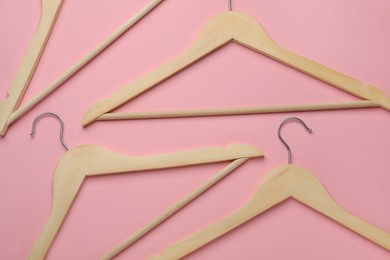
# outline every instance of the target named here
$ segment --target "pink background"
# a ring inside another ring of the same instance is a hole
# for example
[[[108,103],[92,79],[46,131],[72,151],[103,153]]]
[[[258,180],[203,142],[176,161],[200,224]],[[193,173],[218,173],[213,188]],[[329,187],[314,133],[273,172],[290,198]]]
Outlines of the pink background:
[[[40,113],[51,111],[60,114],[66,123],[65,140],[70,147],[82,144],[97,144],[128,155],[146,155],[234,143],[251,143],[265,152],[265,159],[252,159],[198,199],[123,253],[117,259],[144,259],[239,208],[251,195],[262,178],[272,169],[287,162],[287,154],[276,135],[278,124],[288,116],[299,116],[315,131],[310,136],[296,123],[285,126],[284,135],[293,150],[294,162],[313,170],[333,197],[349,211],[390,233],[390,176],[389,172],[390,136],[390,113],[380,108],[359,110],[203,118],[109,122],[99,122],[82,129],[81,120],[84,112],[94,101],[108,96],[116,89],[175,57],[192,43],[203,24],[216,13],[227,10],[227,0],[167,0],[152,12],[95,60],[48,98],[10,127],[6,137],[0,140],[0,259],[25,259],[46,222],[51,207],[52,175],[57,161],[65,152],[58,139],[58,122],[52,118],[43,119],[39,124],[36,138],[30,139],[29,132],[33,118]],[[276,0],[233,0],[235,10],[250,14],[258,20],[275,41],[290,50],[378,87],[390,95],[390,2],[386,0]],[[169,170],[89,178],[84,185],[49,252],[47,259],[96,259],[119,242],[223,168],[226,163]],[[349,95],[242,47],[236,44],[230,44],[139,98],[122,107],[118,111],[144,111],[148,110],[245,106],[355,100]],[[390,259],[389,252],[293,200],[289,200],[268,212],[192,254],[188,259]],[[149,1],[145,0],[66,0],[34,78],[25,97],[25,101],[49,84]],[[0,30],[2,34],[0,53],[0,95],[4,96],[39,20],[40,0],[2,0],[0,4]]]

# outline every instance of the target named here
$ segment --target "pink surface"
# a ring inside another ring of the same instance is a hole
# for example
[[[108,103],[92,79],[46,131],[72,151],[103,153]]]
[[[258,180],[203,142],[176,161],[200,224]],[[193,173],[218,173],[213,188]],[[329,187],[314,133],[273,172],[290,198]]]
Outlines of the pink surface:
[[[166,247],[238,209],[250,196],[267,172],[287,161],[287,153],[275,134],[279,123],[288,116],[300,116],[315,132],[310,136],[297,124],[291,123],[284,128],[284,136],[292,147],[294,162],[313,170],[322,181],[329,192],[342,206],[354,214],[390,233],[390,176],[389,171],[390,113],[380,108],[360,110],[224,117],[114,122],[98,122],[84,129],[80,123],[84,112],[95,100],[107,97],[116,89],[169,60],[190,46],[203,24],[216,13],[227,10],[226,0],[166,0],[112,46],[52,95],[11,126],[5,138],[0,139],[0,259],[25,259],[45,224],[51,207],[52,175],[57,161],[65,152],[58,139],[58,122],[50,118],[40,121],[35,139],[28,135],[33,118],[43,112],[52,111],[62,116],[66,124],[65,139],[70,147],[82,144],[97,144],[128,155],[146,155],[234,143],[249,143],[265,151],[265,158],[251,160],[198,199],[123,253],[117,259],[142,259],[159,253]],[[386,0],[357,0],[233,1],[234,9],[254,16],[281,46],[378,87],[390,95],[390,14],[390,2]],[[226,164],[218,164],[144,173],[126,174],[88,179],[82,188],[46,259],[96,259],[119,242],[220,170]],[[117,111],[140,111],[166,109],[251,106],[255,105],[356,100],[353,97],[235,44],[230,44],[141,97],[122,107]],[[289,200],[191,255],[186,259],[390,259],[389,252],[293,200]],[[24,101],[30,98],[57,77],[148,2],[144,0],[83,1],[65,0],[60,16]],[[40,14],[40,0],[6,0],[0,2],[0,28],[2,35],[0,54],[0,95],[4,96],[38,22]]]

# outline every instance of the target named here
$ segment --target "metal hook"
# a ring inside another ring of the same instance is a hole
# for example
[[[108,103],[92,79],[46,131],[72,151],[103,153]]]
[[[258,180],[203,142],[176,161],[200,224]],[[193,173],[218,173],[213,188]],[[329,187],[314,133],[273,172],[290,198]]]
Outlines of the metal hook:
[[[228,0],[228,3],[229,11],[232,11],[232,0]]]
[[[60,132],[60,140],[63,145],[67,151],[68,150],[69,150],[68,146],[65,143],[63,139],[64,122],[63,121],[61,117],[54,113],[50,112],[47,112],[40,115],[35,118],[32,125],[32,129],[30,134],[32,137],[34,136],[36,127],[35,127],[38,120],[43,117],[48,116],[53,116],[59,119],[61,125]]]
[[[284,120],[280,125],[278,129],[278,136],[281,141],[287,149],[288,151],[288,164],[290,164],[292,163],[291,156],[291,150],[287,143],[285,141],[281,136],[281,129],[283,125],[289,121],[295,120],[302,124],[306,130],[307,131],[310,133],[312,133],[312,129],[308,127],[304,121],[299,118],[295,117],[291,117]]]

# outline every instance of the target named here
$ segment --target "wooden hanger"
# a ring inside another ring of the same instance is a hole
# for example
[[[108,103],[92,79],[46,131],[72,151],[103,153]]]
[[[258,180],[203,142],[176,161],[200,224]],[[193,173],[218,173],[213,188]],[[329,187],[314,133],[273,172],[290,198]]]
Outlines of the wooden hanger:
[[[192,46],[179,56],[142,77],[114,92],[111,97],[96,102],[85,112],[82,125],[86,126],[97,120],[131,119],[200,116],[246,114],[294,111],[304,111],[371,107],[378,106],[390,110],[390,98],[381,90],[370,85],[363,85],[358,80],[293,53],[280,46],[270,38],[258,22],[253,18],[243,13],[230,11],[217,14],[206,23]],[[297,105],[285,106],[245,108],[174,111],[137,113],[133,117],[132,113],[106,114],[147,91],[218,49],[233,41],[237,43],[322,81],[365,100],[353,102],[335,103],[327,103],[305,106]]]
[[[149,260],[166,259],[168,260],[179,259],[185,256],[253,218],[289,198],[293,198],[330,218],[344,226],[388,250],[390,250],[390,234],[364,221],[348,212],[340,206],[333,199],[327,192],[325,188],[317,177],[309,170],[293,164],[289,164],[278,168],[270,172],[263,180],[252,196],[246,204],[236,212],[221,220],[197,232],[178,243],[164,250],[161,255],[148,258]],[[280,136],[289,151],[289,160],[291,163],[291,156],[290,149]],[[310,130],[302,120],[298,119],[305,127],[308,131]],[[296,119],[298,118],[291,118],[287,120]]]
[[[20,104],[30,82],[41,57],[56,21],[62,5],[63,0],[41,0],[41,16],[40,21],[30,43],[26,53],[18,69],[8,90],[6,99],[1,101],[0,102],[0,135],[3,136],[6,131],[8,126],[7,121],[11,114],[17,109]]]
[[[61,6],[63,0],[42,0],[42,10],[41,21],[28,50],[11,86],[8,91],[9,97],[5,100],[0,102],[0,135],[5,136],[8,126],[10,125],[39,103],[85,66],[99,54],[103,51],[154,8],[164,0],[152,0],[144,7],[122,25],[113,33],[58,78],[32,98],[19,107],[20,103],[29,84],[47,41]]]
[[[105,148],[94,145],[84,145],[69,149],[59,161],[54,172],[53,183],[53,198],[51,212],[48,220],[39,238],[35,244],[30,254],[29,259],[44,259],[47,252],[81,187],[86,177],[153,170],[196,165],[229,161],[245,158],[261,157],[263,154],[260,150],[252,146],[244,144],[233,144],[226,148],[216,147],[165,154],[146,156],[127,156],[115,153]],[[48,115],[53,115],[61,120],[61,130],[63,127],[63,122],[56,114],[50,113],[46,113],[37,117],[34,121],[32,135],[35,130],[35,124],[39,118]],[[62,143],[65,145],[62,138],[62,129],[60,137]],[[228,167],[231,171],[236,167]]]

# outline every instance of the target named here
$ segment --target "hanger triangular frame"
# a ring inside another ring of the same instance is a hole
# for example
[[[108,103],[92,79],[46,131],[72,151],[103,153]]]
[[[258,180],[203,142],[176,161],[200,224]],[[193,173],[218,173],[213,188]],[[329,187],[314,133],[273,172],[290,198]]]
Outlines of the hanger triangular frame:
[[[93,104],[84,114],[83,123],[84,126],[88,125],[104,116],[104,120],[108,120],[114,117],[103,115],[119,107],[125,103],[135,98],[181,71],[216,50],[233,41],[266,56],[291,67],[308,75],[360,98],[365,100],[351,105],[351,102],[339,104],[329,104],[334,109],[379,106],[390,111],[390,98],[381,90],[370,85],[362,85],[358,80],[348,76],[284,49],[272,40],[257,21],[253,18],[243,13],[232,11],[218,13],[206,23],[195,42],[186,51],[176,58],[114,92],[110,98],[103,99]],[[205,111],[191,111],[192,116],[199,116],[198,114]],[[209,111],[206,115],[221,115],[225,112],[213,113]],[[128,118],[131,113],[121,114],[123,120]],[[157,118],[160,116],[155,113],[150,118]],[[326,109],[327,104],[322,104],[322,109]],[[242,114],[246,111],[242,111],[235,114]],[[232,111],[224,113],[230,114],[234,114]],[[144,118],[149,118],[143,114]]]
[[[176,244],[164,250],[161,255],[147,258],[150,260],[165,259],[173,260],[181,258],[221,236],[287,199],[292,198],[310,207],[355,232],[390,251],[390,234],[364,221],[348,212],[336,203],[326,190],[318,178],[309,170],[296,165],[284,165],[270,172],[263,180],[247,203],[237,211],[225,218],[195,233]]]
[[[47,222],[39,238],[35,244],[30,254],[29,259],[44,259],[49,249],[84,181],[86,177],[114,174],[180,167],[220,162],[228,161],[245,158],[261,157],[263,154],[260,150],[252,146],[244,144],[233,144],[226,148],[216,147],[165,154],[146,156],[131,157],[115,153],[103,147],[92,145],[85,145],[76,147],[69,150],[65,153],[58,163],[55,170],[53,180],[53,197],[51,213]]]

